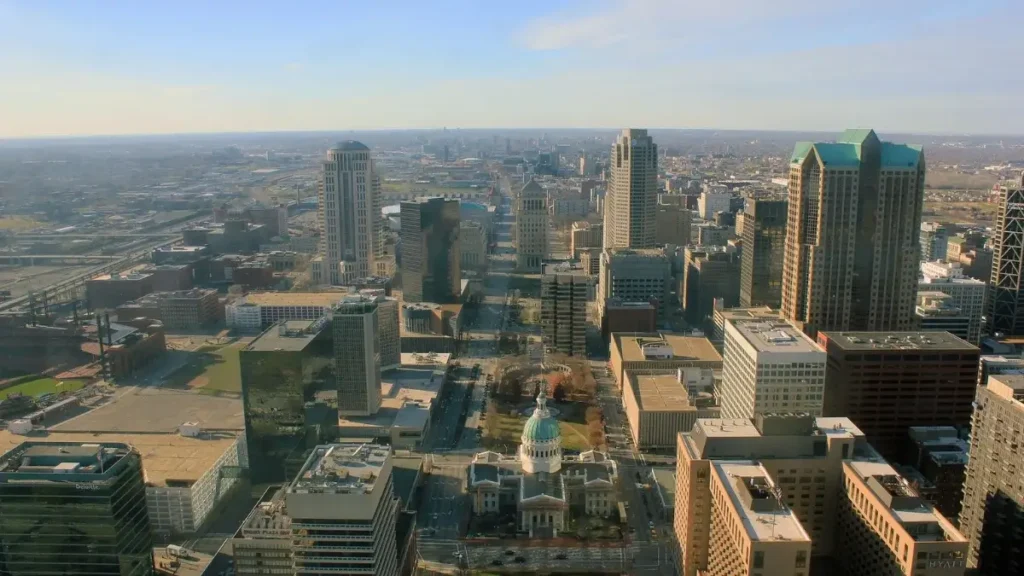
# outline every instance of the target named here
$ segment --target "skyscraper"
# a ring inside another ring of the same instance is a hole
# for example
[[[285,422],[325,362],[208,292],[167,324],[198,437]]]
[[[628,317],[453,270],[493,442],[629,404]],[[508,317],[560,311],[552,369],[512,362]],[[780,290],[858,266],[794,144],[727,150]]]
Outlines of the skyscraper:
[[[989,333],[1010,336],[1024,336],[1024,246],[1024,173],[1020,180],[1000,186],[1000,205],[996,224],[995,247],[989,287],[988,308]]]
[[[381,190],[380,181],[368,148],[360,142],[345,141],[330,149],[323,164],[323,171],[319,187],[319,220],[321,231],[322,277],[315,280],[323,284],[346,284],[354,279],[376,275],[376,264],[380,251],[381,208],[380,203]]]
[[[610,172],[604,206],[604,249],[625,248],[637,249],[652,248],[656,245],[656,216],[658,200],[657,181],[657,147],[645,129],[624,129],[613,145],[610,157]]]
[[[937,261],[920,263],[920,277],[918,287],[919,293],[933,291],[941,292],[950,296],[953,305],[959,308],[965,317],[969,317],[969,324],[965,340],[977,346],[980,340],[982,319],[985,309],[985,302],[987,287],[986,282],[966,276],[960,264]]]
[[[537,182],[531,179],[515,196],[514,202],[515,222],[515,234],[514,239],[516,255],[516,268],[523,271],[541,272],[543,260],[547,259],[549,215],[547,204],[547,193]]]
[[[947,250],[949,233],[948,229],[937,222],[922,222],[920,230],[921,262],[927,262],[945,259]]]
[[[785,248],[788,205],[787,201],[747,199],[744,215],[742,235],[743,241],[739,296],[740,306],[746,307],[759,306],[769,306],[773,308],[780,308],[782,297],[782,279]]]
[[[239,357],[247,452],[253,481],[260,483],[285,481],[293,475],[317,441],[320,432],[337,425],[337,392],[332,389],[334,367],[332,337],[329,318],[325,316],[314,320],[284,320],[270,327],[241,350]]]
[[[22,575],[69,574],[97,574],[127,576],[147,576],[154,573],[152,554],[153,541],[146,501],[146,486],[139,452],[127,444],[78,442],[24,442],[0,458],[0,574]]]
[[[670,244],[680,246],[684,246],[690,243],[692,215],[690,211],[680,204],[668,204],[658,203],[656,210],[656,245],[663,245]]]
[[[872,130],[847,130],[836,143],[799,142],[790,160],[788,222],[783,274],[782,315],[798,323],[810,336],[821,330],[909,330],[912,325],[916,292],[921,218],[924,193],[925,160],[921,148],[880,141]]]
[[[437,197],[401,202],[401,270],[404,302],[422,302],[445,303],[457,302],[461,295],[461,258],[459,238],[460,226],[459,201]]]
[[[1020,447],[1024,442],[1024,432],[1021,424],[1024,420],[1024,377],[1016,373],[989,377],[986,385],[978,389],[977,399],[972,422],[970,455],[968,462],[962,510],[960,516],[960,528],[970,541],[968,560],[984,576],[1019,574],[1024,568],[1024,540],[1020,537],[1024,526],[1024,486],[1021,482]]]
[[[375,414],[381,406],[381,360],[378,312],[378,304],[375,298],[359,295],[345,297],[332,311],[334,357],[338,404],[338,414],[344,416],[365,416]]]
[[[543,341],[547,350],[573,356],[586,356],[587,301],[591,278],[586,269],[570,267],[566,264],[546,265],[541,281],[541,318]]]

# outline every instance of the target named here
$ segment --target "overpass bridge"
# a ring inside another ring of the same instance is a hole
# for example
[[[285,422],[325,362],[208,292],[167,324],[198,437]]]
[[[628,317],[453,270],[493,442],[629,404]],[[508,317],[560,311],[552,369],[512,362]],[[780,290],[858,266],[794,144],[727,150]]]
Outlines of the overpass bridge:
[[[24,254],[8,254],[0,253],[0,266],[4,265],[17,266],[33,266],[39,264],[53,265],[58,264],[70,265],[93,264],[99,264],[105,262],[111,262],[124,258],[124,255],[99,255],[77,254],[46,255]]]

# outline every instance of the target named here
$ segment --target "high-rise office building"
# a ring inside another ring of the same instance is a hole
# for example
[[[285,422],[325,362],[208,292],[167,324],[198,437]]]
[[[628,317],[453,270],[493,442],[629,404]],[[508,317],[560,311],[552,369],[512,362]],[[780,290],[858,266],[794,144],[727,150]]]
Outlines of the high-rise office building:
[[[656,237],[655,241],[657,245],[670,245],[684,246],[691,243],[691,227],[692,213],[684,206],[678,204],[661,203],[657,204],[656,220]]]
[[[580,258],[582,251],[595,248],[601,249],[603,242],[603,225],[599,223],[592,223],[584,221],[573,222],[571,229],[570,244],[570,250],[572,258],[576,259]]]
[[[798,142],[790,161],[788,220],[783,274],[782,315],[798,323],[812,337],[818,330],[908,330],[912,327],[918,273],[920,226],[924,194],[925,164],[923,152],[917,147],[880,141],[872,130],[847,130],[836,143]]]
[[[970,540],[969,564],[978,568],[981,575],[990,576],[1021,573],[1024,568],[1024,539],[1020,536],[1024,530],[1024,486],[1021,482],[1022,477],[1020,448],[1024,443],[1024,376],[1016,373],[989,377],[987,383],[978,389],[976,407],[973,414],[970,446],[960,523],[961,530]]]
[[[739,300],[741,307],[765,306],[780,308],[782,297],[782,280],[788,212],[788,202],[776,200],[760,200],[748,199],[744,213],[742,234],[743,246],[741,257]]]
[[[588,294],[592,280],[587,271],[581,268],[568,266],[568,264],[546,265],[541,281],[541,320],[543,341],[547,351],[581,357],[586,357],[586,335]]]
[[[378,302],[373,298],[359,295],[347,297],[337,304],[332,312],[332,332],[338,404],[338,414],[344,416],[365,416],[375,414],[381,406],[381,361],[378,312]]]
[[[658,166],[657,162],[658,148],[645,129],[624,129],[611,148],[610,171],[604,205],[604,249],[625,248],[639,249],[652,248],[656,245],[656,213],[658,201],[657,178]]]
[[[337,424],[337,393],[333,386],[334,353],[329,318],[325,316],[312,320],[286,320],[270,327],[239,352],[239,359],[247,451],[252,479],[255,483],[282,482],[293,476],[320,435]]]
[[[821,415],[825,382],[825,352],[813,341],[799,330],[784,321],[726,321],[720,403],[723,418],[753,418],[757,413],[776,412],[804,412],[816,416]]]
[[[598,301],[603,319],[605,304],[611,299],[617,299],[623,302],[656,302],[659,320],[665,320],[667,312],[667,302],[670,294],[671,274],[671,263],[661,250],[651,249],[639,250],[613,249],[602,252],[600,264],[598,294]]]
[[[989,331],[992,335],[1017,336],[1024,335],[1024,173],[1019,180],[999,186],[1000,203],[996,224],[995,244],[989,287],[989,295],[987,304]]]
[[[965,340],[976,345],[980,342],[987,287],[985,282],[966,276],[959,263],[949,263],[941,261],[921,262],[918,292],[941,292],[950,296],[952,305],[960,309],[961,313],[969,319],[969,323]]]
[[[395,298],[386,296],[384,289],[375,288],[359,290],[359,294],[373,300],[377,305],[378,327],[378,337],[380,345],[381,367],[382,371],[398,368],[401,362],[400,313],[400,302]]]
[[[883,456],[898,461],[904,451],[909,428],[913,426],[944,425],[963,428],[969,425],[975,392],[980,352],[978,348],[946,332],[819,332],[817,340],[828,356],[824,400],[824,416],[847,416],[866,434],[869,441]]]
[[[380,180],[368,147],[358,141],[345,141],[330,149],[324,162],[319,189],[319,221],[321,230],[322,278],[314,279],[323,284],[347,284],[353,279],[376,275],[376,262],[380,253],[381,208],[380,204],[381,190]]]
[[[461,295],[461,261],[459,237],[460,229],[459,201],[437,197],[401,202],[401,269],[404,302],[423,302],[446,303],[457,302]]]
[[[826,573],[831,569],[850,576],[893,574],[923,575],[928,574],[963,575],[968,542],[953,525],[907,485],[906,481],[867,442],[862,432],[847,418],[815,418],[805,414],[759,414],[754,420],[698,419],[691,432],[678,434],[674,528],[679,546],[678,572],[684,576],[745,574],[784,575]]]
[[[731,206],[732,192],[727,188],[723,186],[706,186],[698,198],[697,202],[700,218],[707,221],[712,221],[717,213],[729,211]]]
[[[547,193],[537,182],[531,179],[515,196],[513,208],[515,212],[515,232],[516,266],[518,270],[540,272],[543,262],[548,256],[548,236],[549,218]]]
[[[21,444],[0,457],[0,574],[20,575],[93,574],[128,576],[148,576],[153,574],[153,540],[146,502],[146,487],[140,454],[128,444],[102,443],[31,442]]]
[[[720,298],[726,308],[738,305],[738,285],[736,281],[739,265],[735,254],[720,246],[687,246],[684,251],[683,273],[680,298],[687,321],[696,326],[701,326],[713,317],[715,301]]]
[[[361,443],[324,444],[315,448],[285,492],[285,504],[290,521],[292,570],[289,574],[308,576],[326,573],[343,574],[372,574],[376,576],[395,576],[399,574],[396,534],[398,500],[395,496],[392,477],[392,458],[389,446]]]
[[[946,256],[949,233],[947,228],[939,223],[935,222],[922,222],[920,229],[921,262],[927,262],[938,260],[944,260]]]

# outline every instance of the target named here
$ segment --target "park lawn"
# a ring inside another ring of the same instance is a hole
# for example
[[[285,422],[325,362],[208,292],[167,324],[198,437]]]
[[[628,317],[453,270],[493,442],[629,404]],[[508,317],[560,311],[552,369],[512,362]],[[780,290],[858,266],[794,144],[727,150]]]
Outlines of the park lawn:
[[[511,416],[507,413],[499,413],[498,417],[500,421],[499,432],[496,438],[491,438],[486,433],[488,426],[484,425],[484,439],[489,441],[491,447],[500,448],[503,443],[513,447],[519,445],[527,417],[522,415]],[[562,449],[581,451],[590,450],[592,446],[589,442],[587,425],[581,423],[567,422],[559,420],[559,425],[562,438]]]
[[[85,387],[85,382],[80,380],[64,380],[63,386],[58,386],[58,381],[52,378],[47,377],[25,382],[0,391],[0,400],[5,399],[12,394],[23,394],[27,396],[36,397],[49,393],[72,392]]]
[[[214,391],[240,393],[241,389],[241,382],[239,358],[240,349],[239,345],[231,345],[220,348],[212,354],[217,358],[213,363],[209,365],[205,373],[208,381],[202,388],[206,391]]]

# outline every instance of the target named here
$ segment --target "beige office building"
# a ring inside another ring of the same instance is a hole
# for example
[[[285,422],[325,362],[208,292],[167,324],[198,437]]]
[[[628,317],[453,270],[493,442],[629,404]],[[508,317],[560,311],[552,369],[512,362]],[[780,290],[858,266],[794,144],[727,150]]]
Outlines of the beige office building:
[[[826,418],[791,414],[760,414],[754,419],[698,419],[691,432],[677,436],[677,479],[674,526],[679,546],[677,562],[683,576],[714,574],[810,575],[813,566],[819,571],[833,567],[850,576],[890,575],[895,574],[957,576],[964,574],[967,539],[923,498],[868,444],[862,432],[848,418]],[[780,502],[773,506],[792,512],[810,539],[810,560],[794,555],[792,564],[743,570],[747,538],[732,531],[733,556],[721,553],[723,535],[715,536],[717,507],[722,505],[720,466],[739,463],[763,468],[764,485]],[[715,572],[723,561],[738,566],[734,572]]]
[[[986,384],[978,390],[971,430],[971,446],[964,487],[963,507],[960,516],[960,527],[970,540],[969,562],[982,576],[1020,573],[1024,547],[1020,534],[1024,526],[1024,517],[1020,514],[1024,507],[1024,485],[1021,481],[1022,476],[1020,447],[1024,445],[1024,376],[1017,374],[990,375]]]
[[[656,333],[643,334],[631,333],[612,333],[610,339],[610,366],[617,384],[621,389],[627,371],[637,374],[657,374],[672,373],[681,368],[704,368],[720,372],[722,365],[722,358],[706,338],[664,332]]]
[[[319,268],[321,276],[313,280],[321,284],[344,285],[357,278],[373,276],[377,271],[376,263],[380,253],[381,205],[381,185],[369,148],[357,141],[345,141],[330,149],[323,163],[319,192],[319,216],[322,262]]]
[[[603,318],[603,304],[610,299],[616,298],[624,302],[653,302],[657,304],[659,320],[664,320],[667,313],[667,303],[671,295],[672,276],[671,263],[662,250],[656,249],[633,250],[629,249],[607,249],[601,253],[598,287],[598,303],[602,307],[601,314]]]
[[[577,221],[572,224],[570,240],[570,249],[573,259],[579,259],[583,250],[598,249],[603,248],[603,224],[599,223],[592,223],[584,221]]]
[[[604,244],[605,249],[618,248],[653,248],[656,244],[656,213],[658,200],[657,179],[657,146],[644,129],[624,129],[612,147],[609,162],[610,173],[604,205]]]
[[[544,261],[548,254],[548,235],[549,217],[547,205],[547,193],[536,181],[530,180],[516,195],[514,200],[515,222],[515,231],[516,269],[525,272],[540,272]]]
[[[784,321],[726,321],[723,360],[723,368],[720,400],[723,418],[752,418],[756,413],[771,412],[805,412],[816,416],[822,414],[826,365],[826,354],[817,344],[795,327]]]
[[[918,274],[920,226],[924,194],[925,160],[920,148],[880,141],[872,130],[847,130],[836,143],[797,142],[790,163],[788,217],[782,288],[782,314],[812,336],[821,330],[902,331],[912,328]]]
[[[678,369],[675,373],[647,374],[638,374],[626,371],[626,385],[623,391],[623,404],[634,443],[639,449],[668,448],[673,447],[677,433],[689,431],[698,418],[709,418],[719,416],[713,393],[715,376],[713,369],[707,368],[690,367]]]
[[[700,572],[705,576],[767,575],[776,576],[805,575],[810,564],[811,540],[794,513],[781,499],[780,492],[763,466],[754,461],[714,461],[710,467],[709,496],[710,512],[708,556],[707,569]]]

